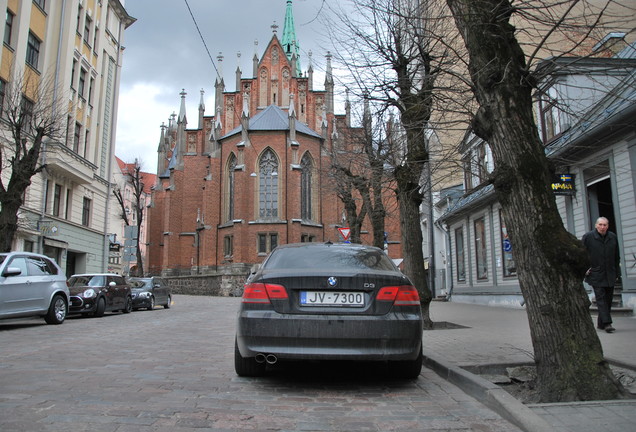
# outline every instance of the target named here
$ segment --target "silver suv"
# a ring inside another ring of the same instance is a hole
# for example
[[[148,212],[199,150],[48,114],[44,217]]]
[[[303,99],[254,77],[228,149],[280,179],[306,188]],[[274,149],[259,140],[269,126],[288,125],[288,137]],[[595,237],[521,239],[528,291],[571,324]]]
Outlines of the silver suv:
[[[27,252],[11,252],[9,253],[0,253],[0,319],[17,318],[39,316],[44,318],[48,324],[62,324],[67,314],[70,294],[64,273],[54,260],[46,256]]]

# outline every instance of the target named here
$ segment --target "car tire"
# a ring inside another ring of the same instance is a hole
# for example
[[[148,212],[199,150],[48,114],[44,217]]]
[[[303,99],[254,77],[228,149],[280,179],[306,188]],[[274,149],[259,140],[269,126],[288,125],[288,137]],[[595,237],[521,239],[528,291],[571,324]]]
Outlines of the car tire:
[[[97,302],[97,305],[94,314],[95,317],[100,317],[104,316],[105,311],[106,307],[106,302],[104,298],[100,297]]]
[[[150,305],[147,309],[150,311],[154,310],[155,304],[155,300],[154,296],[151,296],[150,299]]]
[[[121,311],[125,314],[131,313],[132,311],[132,299],[129,295],[126,299],[126,301],[124,309]]]
[[[172,300],[170,295],[169,294],[167,302],[164,306],[165,309],[169,309],[171,305]]]
[[[397,378],[410,379],[417,379],[421,372],[423,360],[423,354],[421,348],[418,356],[415,360],[397,361],[391,362],[391,369],[393,376]]]
[[[257,363],[255,358],[245,358],[241,356],[236,339],[235,341],[235,357],[234,361],[236,374],[243,377],[258,377],[264,375],[266,367],[266,363]]]
[[[50,305],[47,313],[44,318],[47,324],[51,324],[58,325],[63,323],[65,319],[68,309],[68,305],[66,300],[61,294],[56,294],[53,298]]]

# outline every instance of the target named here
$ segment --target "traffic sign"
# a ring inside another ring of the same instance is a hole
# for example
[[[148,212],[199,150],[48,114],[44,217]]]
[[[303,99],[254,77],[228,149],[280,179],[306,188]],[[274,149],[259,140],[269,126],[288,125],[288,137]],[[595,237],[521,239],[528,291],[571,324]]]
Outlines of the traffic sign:
[[[348,241],[350,237],[350,233],[351,231],[349,227],[341,227],[343,228],[338,228],[338,230],[343,238],[344,241]]]

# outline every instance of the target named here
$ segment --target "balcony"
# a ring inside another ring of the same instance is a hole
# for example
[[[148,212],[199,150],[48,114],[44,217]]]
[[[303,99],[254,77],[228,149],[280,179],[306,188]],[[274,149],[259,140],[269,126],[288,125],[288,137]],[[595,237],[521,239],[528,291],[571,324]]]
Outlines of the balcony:
[[[46,148],[45,161],[48,170],[69,178],[76,183],[81,184],[89,184],[93,179],[93,173],[97,170],[97,166],[91,163],[64,145],[57,143],[48,143]]]

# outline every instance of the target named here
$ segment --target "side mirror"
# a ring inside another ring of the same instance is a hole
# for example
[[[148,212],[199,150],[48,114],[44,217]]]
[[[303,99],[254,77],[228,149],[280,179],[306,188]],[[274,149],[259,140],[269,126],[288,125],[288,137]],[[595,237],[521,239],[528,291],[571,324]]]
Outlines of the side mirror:
[[[5,277],[15,276],[20,275],[22,274],[22,270],[18,267],[8,267],[2,272],[2,276]]]
[[[113,287],[117,285],[115,281],[112,281],[107,284],[111,287]]]

